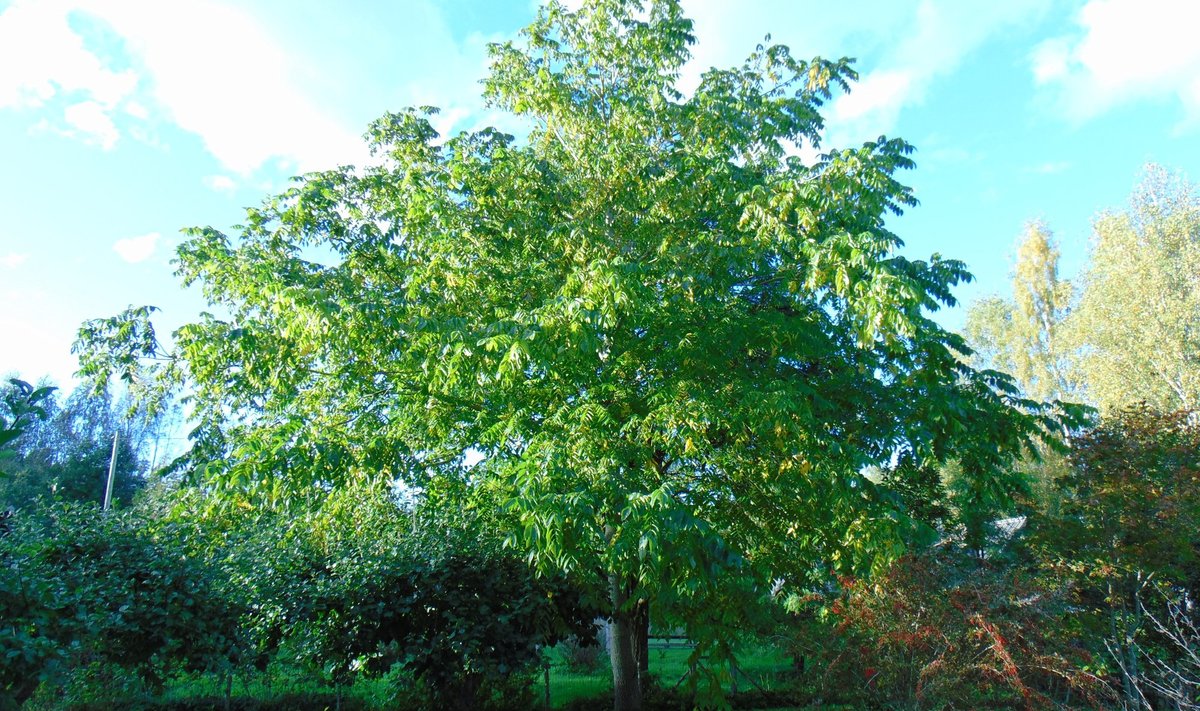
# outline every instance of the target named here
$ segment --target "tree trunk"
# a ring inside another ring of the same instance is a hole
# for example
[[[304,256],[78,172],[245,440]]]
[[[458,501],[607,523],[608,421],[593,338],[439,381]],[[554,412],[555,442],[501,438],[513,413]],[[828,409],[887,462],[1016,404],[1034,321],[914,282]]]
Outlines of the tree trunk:
[[[613,677],[614,701],[614,711],[640,711],[642,707],[642,695],[639,681],[638,664],[635,653],[637,646],[637,626],[634,619],[634,612],[624,608],[630,596],[629,585],[622,576],[613,574],[609,576],[611,603],[613,607],[612,620],[609,637],[609,651]]]
[[[638,600],[634,616],[634,622],[636,638],[635,654],[637,663],[639,686],[644,695],[647,691],[650,683],[648,646],[649,632],[649,601],[643,598]]]

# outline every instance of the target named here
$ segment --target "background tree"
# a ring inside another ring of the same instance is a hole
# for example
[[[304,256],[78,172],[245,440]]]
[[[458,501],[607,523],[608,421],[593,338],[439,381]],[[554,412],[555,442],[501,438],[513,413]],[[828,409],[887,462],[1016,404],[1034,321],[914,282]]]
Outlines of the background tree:
[[[1070,282],[1060,279],[1058,272],[1059,250],[1052,234],[1043,222],[1030,222],[1018,244],[1013,274],[1011,298],[990,297],[972,304],[967,314],[965,334],[976,351],[974,362],[980,367],[991,367],[1011,374],[1027,396],[1039,400],[1070,399],[1076,396],[1076,389],[1069,365],[1063,335],[1063,323],[1070,311],[1072,291]]]
[[[147,307],[83,325],[79,346],[84,373],[101,380],[117,374],[146,389],[189,381],[196,408],[190,471],[215,501],[281,505],[315,501],[353,477],[403,478],[412,485],[463,476],[503,506],[515,545],[543,570],[602,576],[608,588],[614,694],[618,710],[642,705],[636,651],[648,604],[663,621],[685,626],[702,656],[723,668],[745,606],[781,575],[798,586],[891,559],[902,545],[902,517],[860,472],[904,447],[922,462],[961,461],[970,501],[1004,502],[1013,488],[1005,465],[1059,419],[1047,407],[1019,398],[1009,378],[964,366],[965,344],[925,315],[952,300],[951,288],[970,276],[956,260],[904,258],[885,218],[916,202],[894,173],[911,166],[909,144],[888,138],[823,154],[813,166],[787,154],[784,145],[818,142],[821,105],[856,76],[846,61],[798,60],[784,46],[759,47],[741,68],[708,71],[691,97],[674,88],[693,36],[677,2],[587,1],[578,12],[551,3],[516,43],[495,44],[485,94],[492,104],[526,119],[532,128],[523,142],[489,128],[440,141],[423,110],[386,115],[368,133],[380,165],[308,175],[290,190],[249,211],[239,236],[195,228],[178,252],[179,274],[229,317],[208,316],[177,331],[173,353],[157,346]],[[485,459],[466,471],[470,451]]]
[[[1068,324],[1077,354],[1076,365],[1080,379],[1086,382],[1089,400],[1106,412],[1143,400],[1164,411],[1200,408],[1200,198],[1193,184],[1157,165],[1148,165],[1126,211],[1107,213],[1096,219],[1088,267],[1082,277],[1080,300]]]
[[[164,426],[171,412],[169,407],[152,417],[144,408],[134,408],[128,396],[116,397],[107,389],[97,392],[86,386],[80,386],[64,399],[49,394],[41,402],[45,417],[27,426],[8,463],[12,476],[0,482],[0,504],[25,509],[43,499],[56,498],[72,501],[102,502],[115,432],[120,434],[113,496],[115,501],[128,503],[135,492],[143,486],[157,448],[156,440],[164,435]]]
[[[4,388],[0,390],[0,465],[8,465],[8,461],[17,455],[20,438],[32,427],[47,416],[46,403],[52,400],[55,388],[47,386],[35,387],[24,381],[11,377]],[[4,469],[0,469],[0,475],[4,475]]]
[[[1012,375],[1023,393],[1029,397],[1042,400],[1075,400],[1085,396],[1071,362],[1071,341],[1066,332],[1066,322],[1071,310],[1073,289],[1071,283],[1060,278],[1058,271],[1059,250],[1052,234],[1044,222],[1032,221],[1018,242],[1012,278],[1012,297],[989,297],[973,303],[966,314],[965,335],[975,351],[972,362],[978,367],[993,368]],[[1016,465],[1016,470],[1028,478],[1032,505],[1039,510],[1052,510],[1058,505],[1060,497],[1055,480],[1067,472],[1067,463],[1063,455],[1049,447],[1039,447]],[[988,508],[980,514],[988,515]]]

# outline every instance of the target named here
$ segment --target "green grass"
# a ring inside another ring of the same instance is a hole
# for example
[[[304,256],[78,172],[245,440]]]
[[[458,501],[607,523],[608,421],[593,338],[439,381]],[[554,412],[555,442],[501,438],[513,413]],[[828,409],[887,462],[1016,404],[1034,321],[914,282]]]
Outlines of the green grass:
[[[263,701],[267,701],[289,695],[305,696],[319,696],[334,693],[332,687],[315,678],[290,674],[273,674],[269,682],[266,674],[238,675],[232,686],[232,697],[237,698],[248,698]],[[162,701],[179,701],[197,698],[224,698],[225,684],[213,675],[185,675],[177,678],[165,688],[161,696]],[[392,696],[387,678],[359,678],[354,684],[343,689],[343,699],[355,699],[370,708],[386,708]]]
[[[551,707],[560,708],[578,699],[603,700],[612,694],[612,676],[607,654],[599,652],[594,669],[582,672],[569,669],[562,651],[556,648],[549,651]],[[313,677],[294,669],[274,669],[272,674],[239,675],[231,686],[234,699],[274,702],[287,698],[328,698],[334,690]],[[771,647],[747,650],[738,656],[739,691],[750,691],[756,686],[767,691],[779,689],[789,665],[788,658]],[[155,695],[158,702],[184,702],[205,699],[219,700],[224,698],[225,685],[218,677],[210,675],[181,675],[172,679],[161,693]],[[650,668],[660,687],[667,689],[686,686],[683,680],[689,669],[690,648],[677,644],[669,649],[655,643],[650,649]],[[388,678],[358,679],[352,686],[343,689],[343,698],[353,708],[383,709],[389,707],[392,694]],[[534,678],[534,689],[538,701],[545,697],[544,674],[538,673]],[[726,678],[722,686],[729,691],[729,682]]]
[[[585,674],[569,670],[559,650],[555,649],[550,652],[551,665],[550,684],[551,703],[553,707],[560,707],[578,698],[593,698],[611,693],[612,687],[611,668],[607,656],[602,654],[595,669]],[[748,650],[737,657],[739,691],[746,691],[757,687],[767,691],[779,689],[782,683],[781,675],[790,669],[790,660],[778,650],[766,647]],[[654,644],[650,649],[650,672],[660,686],[669,689],[686,684],[683,680],[688,671],[691,649],[677,644],[668,649]],[[727,678],[722,685],[728,692],[732,688]]]

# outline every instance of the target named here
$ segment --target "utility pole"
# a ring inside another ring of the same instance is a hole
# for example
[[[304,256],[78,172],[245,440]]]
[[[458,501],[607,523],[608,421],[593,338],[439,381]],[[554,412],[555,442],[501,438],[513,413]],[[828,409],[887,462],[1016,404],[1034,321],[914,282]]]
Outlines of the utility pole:
[[[103,503],[103,510],[108,511],[111,505],[111,499],[116,470],[118,451],[119,432],[114,432],[113,442],[107,481]]]

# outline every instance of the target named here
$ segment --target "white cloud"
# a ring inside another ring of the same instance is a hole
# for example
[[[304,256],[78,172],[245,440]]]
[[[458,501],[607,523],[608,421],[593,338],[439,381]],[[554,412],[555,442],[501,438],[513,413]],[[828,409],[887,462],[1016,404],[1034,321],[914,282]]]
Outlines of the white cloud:
[[[43,0],[36,2],[17,0],[0,14],[0,88],[0,108],[37,108],[46,106],[57,98],[68,100],[86,97],[83,101],[74,101],[61,110],[61,122],[57,127],[44,118],[36,125],[42,130],[48,129],[60,134],[78,137],[87,142],[109,150],[115,144],[119,135],[111,117],[116,105],[134,92],[138,81],[135,72],[110,68],[85,46],[83,38],[69,26],[75,10],[74,4],[65,0]]]
[[[14,269],[25,263],[28,259],[29,255],[25,253],[17,253],[13,252],[0,257],[0,264],[6,268],[10,269]]]
[[[224,175],[211,175],[203,178],[202,181],[205,186],[217,192],[231,192],[236,189],[236,184],[234,180],[228,176]]]
[[[789,45],[796,56],[804,58],[820,55],[832,59],[844,56],[857,57],[861,80],[852,85],[850,94],[834,98],[824,144],[833,147],[857,142],[892,132],[904,108],[921,103],[930,84],[956,70],[965,58],[988,41],[1020,24],[1029,24],[1039,19],[1046,10],[1043,0],[1009,0],[993,3],[963,2],[959,0],[923,0],[918,5],[890,0],[872,0],[823,6],[820,12],[798,12],[795,0],[764,0],[752,3],[732,3],[727,0],[684,0],[684,12],[694,20],[697,43],[693,48],[694,61],[683,71],[681,83],[689,91],[698,84],[701,73],[711,66],[730,66],[741,62],[768,31],[772,41]]]
[[[913,72],[907,70],[885,70],[871,73],[853,87],[853,92],[838,99],[834,106],[834,118],[849,121],[860,120],[873,114],[887,116],[883,123],[889,124],[894,122],[895,117],[912,88],[914,80]]]
[[[161,236],[157,231],[144,235],[121,239],[114,243],[113,248],[121,259],[129,263],[138,263],[144,261],[152,256]]]
[[[1066,38],[1059,37],[1043,42],[1036,47],[1032,55],[1032,63],[1036,83],[1042,84],[1062,79],[1069,73],[1070,54],[1071,50],[1070,43]]]
[[[146,3],[123,0],[98,1],[92,10],[125,39],[127,49],[138,57],[144,69],[151,96],[176,125],[199,136],[210,153],[227,169],[245,176],[273,158],[285,158],[301,170],[325,168],[356,159],[363,151],[356,131],[349,130],[306,92],[296,68],[297,62],[260,22],[239,7],[201,0],[166,3]]]
[[[85,101],[67,107],[64,112],[64,119],[86,142],[98,145],[105,150],[110,150],[116,143],[119,137],[119,133],[112,119],[103,106],[94,101]]]
[[[437,125],[443,132],[472,124],[485,113],[476,80],[485,75],[487,38],[477,33],[461,38],[451,32],[444,8],[434,0],[408,0],[402,8],[367,4],[352,14],[337,5],[308,4],[303,22],[296,21],[286,6],[240,3],[235,0],[174,0],[168,3],[139,0],[15,0],[0,16],[0,108],[39,108],[32,123],[46,130],[112,146],[113,132],[156,143],[165,122],[197,136],[227,174],[241,179],[283,163],[288,171],[309,171],[371,160],[360,136],[369,119],[405,105],[433,104],[444,108]],[[355,38],[353,52],[329,38]],[[88,109],[76,108],[69,122],[64,109],[83,103]]]
[[[1035,81],[1049,91],[1058,110],[1070,120],[1083,121],[1119,104],[1140,99],[1176,96],[1190,121],[1200,120],[1200,43],[1196,42],[1195,31],[1200,24],[1200,3],[1171,0],[1091,0],[1080,10],[1077,20],[1079,31],[1072,35],[1054,38],[1039,45],[1032,54],[1031,61]]]
[[[211,154],[230,171],[246,175],[274,158],[282,158],[301,171],[330,167],[366,157],[357,126],[350,130],[306,90],[297,55],[288,53],[257,19],[235,6],[207,0],[149,3],[132,0],[17,0],[0,14],[0,108],[37,108],[60,113],[61,121],[41,116],[50,129],[109,149],[116,143],[121,124],[114,120],[119,106],[127,120],[145,120],[156,113],[199,137]],[[70,23],[83,19],[104,29],[102,39],[122,50],[133,62],[134,68],[114,69],[111,47],[93,47]],[[59,99],[71,102],[58,108]]]
[[[131,70],[117,71],[108,67],[92,52],[85,48],[83,38],[69,27],[68,20],[78,4],[64,0],[17,0],[0,14],[0,68],[0,107],[40,106],[59,94],[81,92],[108,109],[133,92],[138,78]]]
[[[136,101],[129,101],[124,105],[124,109],[127,114],[136,118],[144,120],[149,117],[149,110],[143,105]]]
[[[839,97],[834,103],[834,116],[845,120],[845,126],[835,130],[832,137],[863,138],[892,132],[902,109],[922,102],[930,85],[938,79],[955,71],[968,56],[995,36],[1018,24],[1036,21],[1045,10],[1044,4],[1036,0],[1013,0],[997,3],[969,3],[956,0],[922,0],[913,16],[890,30],[902,40],[886,49],[878,67],[864,74],[849,95]]]

